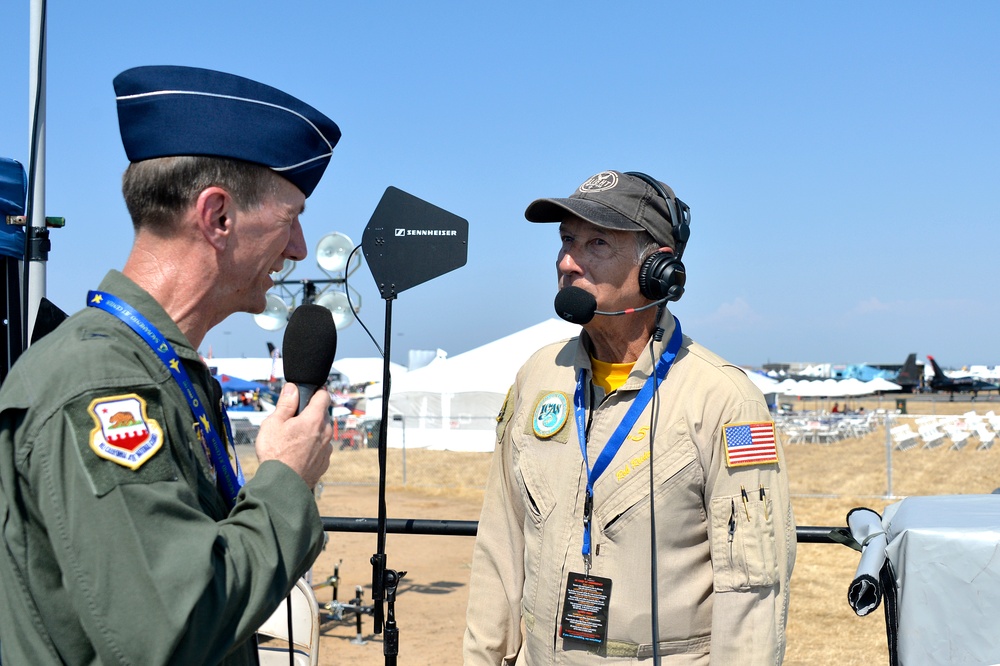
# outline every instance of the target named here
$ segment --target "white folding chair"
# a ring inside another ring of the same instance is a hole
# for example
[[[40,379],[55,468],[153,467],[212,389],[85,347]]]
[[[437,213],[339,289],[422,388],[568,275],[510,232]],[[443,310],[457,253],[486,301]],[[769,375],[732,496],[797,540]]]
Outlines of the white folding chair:
[[[979,424],[977,427],[977,436],[980,441],[980,443],[976,450],[986,450],[990,449],[996,436],[995,432],[990,430],[985,424]]]
[[[919,427],[919,434],[921,438],[925,443],[924,448],[927,449],[933,449],[943,444],[946,437],[945,433],[939,431],[935,425],[931,424],[927,424]]]
[[[891,428],[890,431],[892,438],[896,445],[895,450],[904,451],[914,447],[919,443],[920,436],[912,430],[910,424],[906,423]]]
[[[942,426],[948,437],[952,442],[951,450],[959,450],[965,446],[972,433],[964,427],[964,420],[955,418],[945,422]]]
[[[294,665],[299,666],[317,666],[319,658],[319,646],[320,624],[318,603],[310,584],[304,579],[299,579],[289,595],[292,606],[292,643],[288,646],[289,623],[287,607],[288,597],[284,600],[258,631],[259,638],[267,636],[286,643],[282,646],[271,646],[267,642],[258,646],[258,654],[261,666],[287,666],[290,660],[289,649],[294,649]]]

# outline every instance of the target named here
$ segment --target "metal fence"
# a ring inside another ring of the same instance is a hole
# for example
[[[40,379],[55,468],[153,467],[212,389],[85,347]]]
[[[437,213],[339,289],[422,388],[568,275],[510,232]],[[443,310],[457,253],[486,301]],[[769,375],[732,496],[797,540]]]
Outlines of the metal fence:
[[[956,464],[966,477],[987,458],[934,458],[922,455],[939,449],[956,453],[990,453],[1000,427],[1000,417],[992,410],[969,410],[953,414],[907,414],[879,408],[865,412],[837,413],[817,409],[776,413],[774,420],[788,460],[792,495],[813,496],[893,497],[931,491],[905,481],[901,493],[895,478],[897,471],[910,476],[927,466]],[[390,426],[387,456],[387,485],[402,487],[477,489],[484,488],[492,452],[446,450],[451,445],[461,446],[478,437],[477,447],[492,446],[493,432],[469,417],[441,424],[398,417]],[[371,420],[354,427],[340,426],[324,485],[378,486],[378,420]],[[234,436],[242,455],[250,456],[258,428],[234,419]],[[483,421],[494,422],[493,417],[481,417]],[[970,492],[960,487],[955,492]],[[989,493],[992,488],[977,489]]]
[[[389,486],[424,488],[484,489],[492,452],[444,450],[438,447],[451,443],[460,445],[465,438],[475,438],[489,442],[496,440],[493,431],[482,428],[485,422],[495,424],[495,416],[478,418],[479,424],[468,417],[448,423],[446,428],[407,426],[410,420],[398,419],[389,430],[386,473],[386,481]],[[342,421],[337,430],[330,466],[322,481],[324,485],[378,486],[379,480],[378,442],[379,434],[379,420],[370,420],[349,428]],[[253,446],[258,428],[247,423],[233,420],[234,437],[241,460],[254,457]],[[420,425],[427,426],[427,418]]]
[[[909,414],[894,410],[877,410],[867,413],[832,413],[820,410],[776,414],[776,424],[790,468],[789,476],[793,494],[812,496],[896,497],[917,494],[992,492],[1000,480],[991,476],[990,470],[1000,469],[1000,461],[990,453],[1000,427],[1000,419],[993,410],[959,408],[956,413],[934,414]],[[935,477],[950,478],[950,483],[941,484]]]

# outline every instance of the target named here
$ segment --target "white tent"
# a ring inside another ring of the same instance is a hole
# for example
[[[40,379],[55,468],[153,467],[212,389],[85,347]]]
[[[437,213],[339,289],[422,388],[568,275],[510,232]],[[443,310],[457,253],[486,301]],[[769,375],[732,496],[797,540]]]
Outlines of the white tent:
[[[352,385],[382,382],[384,370],[384,362],[381,357],[373,358],[347,358],[335,360],[333,364],[333,370],[340,373],[344,378],[345,383]],[[390,362],[390,376],[394,382],[406,373],[407,368],[399,364]]]
[[[211,368],[216,368],[216,374],[224,374],[252,381],[269,381],[272,376],[279,378],[283,377],[282,363],[280,358],[273,361],[270,357],[247,358],[207,358],[204,362]]]
[[[898,384],[882,378],[876,378],[867,382],[866,383],[870,393],[883,392],[900,391],[902,387]]]
[[[768,405],[773,406],[776,402],[777,396],[783,394],[779,381],[771,377],[747,368],[741,368],[751,381],[763,394]]]
[[[581,327],[553,318],[464,353],[448,358],[438,358],[426,366],[393,378],[389,406],[388,446],[393,447],[442,449],[468,451],[492,451],[495,443],[495,418],[520,366],[536,351],[546,344],[578,335]],[[380,418],[382,409],[382,386],[380,382],[366,389],[366,410],[368,418]]]
[[[761,391],[765,395],[782,392],[777,388],[780,383],[776,379],[746,368],[741,368],[748,377]]]
[[[872,392],[867,383],[853,377],[838,381],[839,396],[850,397],[855,397],[863,395],[867,395]]]
[[[284,379],[283,358],[258,357],[260,358],[218,358],[204,359],[207,365],[217,370],[216,374],[225,374],[251,381],[268,381],[272,376],[276,379]],[[333,364],[333,371],[340,373],[348,384],[361,384],[371,382],[381,382],[383,375],[383,359],[377,357],[373,358],[346,358],[335,360]],[[396,363],[390,363],[390,373],[394,380],[406,372],[406,367]]]

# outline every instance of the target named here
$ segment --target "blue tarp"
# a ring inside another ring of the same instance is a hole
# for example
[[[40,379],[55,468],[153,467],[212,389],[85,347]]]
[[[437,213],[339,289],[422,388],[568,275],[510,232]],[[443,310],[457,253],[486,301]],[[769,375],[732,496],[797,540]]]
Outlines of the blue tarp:
[[[4,218],[8,215],[23,215],[27,193],[27,177],[23,166],[15,160],[0,157],[0,255],[7,256],[19,259],[23,257],[24,251],[24,231],[22,227],[7,225]]]
[[[223,391],[233,391],[238,392],[262,390],[269,388],[262,384],[222,374],[214,377],[222,387]]]

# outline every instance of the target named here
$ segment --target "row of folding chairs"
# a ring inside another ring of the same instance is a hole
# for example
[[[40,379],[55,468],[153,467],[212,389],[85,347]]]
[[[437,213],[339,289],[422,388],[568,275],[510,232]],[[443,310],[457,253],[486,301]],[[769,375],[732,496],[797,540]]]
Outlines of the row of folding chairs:
[[[880,424],[884,416],[873,412],[865,414],[837,414],[821,413],[782,415],[777,415],[775,422],[784,444],[814,443],[828,444],[846,439],[860,438],[867,434]]]
[[[917,447],[922,444],[924,449],[933,449],[949,443],[951,450],[961,450],[975,438],[978,443],[977,450],[986,450],[991,448],[996,438],[996,431],[989,419],[975,416],[975,412],[959,416],[925,416],[917,418],[912,425],[908,423],[897,425],[889,430],[896,450],[905,451]]]

